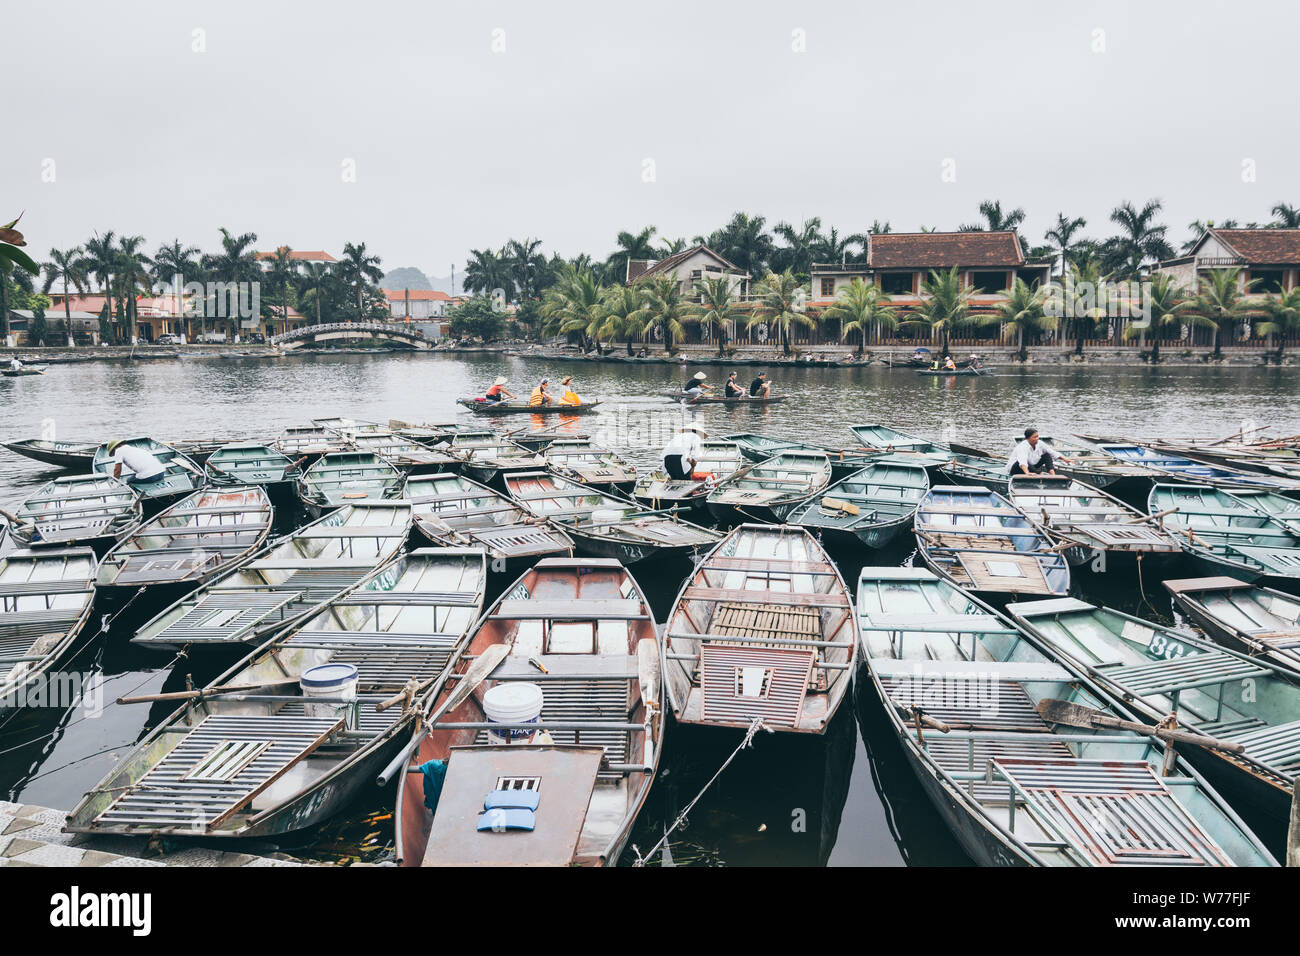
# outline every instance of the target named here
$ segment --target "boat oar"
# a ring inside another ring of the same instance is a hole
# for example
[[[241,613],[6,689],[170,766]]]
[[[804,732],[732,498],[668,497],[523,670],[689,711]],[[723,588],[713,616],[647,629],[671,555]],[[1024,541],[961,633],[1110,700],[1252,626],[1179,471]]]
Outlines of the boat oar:
[[[464,675],[460,676],[457,686],[444,703],[428,718],[422,731],[415,736],[376,778],[377,785],[383,788],[409,762],[410,758],[438,720],[446,713],[464,701],[509,654],[510,646],[503,644],[494,644],[485,649],[476,659]]]
[[[1106,727],[1136,732],[1174,742],[1180,742],[1231,753],[1243,753],[1245,748],[1242,744],[1210,737],[1202,734],[1163,728],[1134,721],[1124,720],[1086,706],[1058,699],[1043,699],[1036,705],[1038,714],[1049,722],[1073,727],[1090,728]]]
[[[1124,523],[1131,524],[1144,523],[1158,520],[1164,517],[1177,512],[1180,510],[1179,505],[1154,514],[1144,515],[1137,518],[1130,519]]]
[[[272,687],[290,685],[299,683],[299,677],[292,677],[244,684],[222,685],[208,688],[148,695],[117,698],[116,704],[129,704],[149,702],[191,700],[228,693],[254,690],[264,687]]]

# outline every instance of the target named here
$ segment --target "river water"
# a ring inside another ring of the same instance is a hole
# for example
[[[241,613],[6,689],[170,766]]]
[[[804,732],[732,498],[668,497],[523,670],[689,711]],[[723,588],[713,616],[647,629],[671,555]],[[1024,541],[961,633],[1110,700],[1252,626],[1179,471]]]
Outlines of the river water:
[[[1053,436],[1075,432],[1219,437],[1255,425],[1275,435],[1300,434],[1300,391],[1292,369],[1051,367],[1005,371],[983,378],[927,378],[878,366],[851,368],[773,368],[774,393],[791,396],[788,402],[757,408],[682,408],[665,397],[687,374],[674,366],[571,363],[530,358],[383,353],[287,356],[279,359],[150,361],[53,366],[43,377],[0,379],[0,436],[98,440],[147,434],[161,439],[275,436],[286,426],[335,415],[374,421],[466,421],[454,399],[482,392],[496,374],[505,374],[511,390],[522,395],[542,376],[574,375],[577,392],[606,403],[579,426],[641,465],[651,464],[675,428],[688,418],[715,435],[751,431],[833,444],[851,444],[850,424],[872,422],[1003,453],[1028,423]],[[700,864],[961,864],[966,860],[920,791],[863,681],[824,739],[762,735],[732,763],[653,860]],[[168,658],[135,649],[126,639],[157,607],[132,608],[65,667],[96,674],[106,707],[95,719],[72,711],[24,713],[0,732],[0,798],[69,809],[167,709],[110,703],[120,696],[181,689],[187,670],[197,683],[212,679],[228,662],[170,667]],[[735,733],[671,726],[661,770],[632,841],[646,852],[737,745]],[[391,793],[375,790],[343,818],[273,846],[306,858],[382,860],[391,855]],[[36,463],[0,450],[0,505],[10,509],[55,474]],[[1135,586],[1081,596],[1168,620],[1169,605],[1147,581],[1144,597]],[[662,622],[690,565],[657,566],[639,576]],[[861,558],[833,553],[850,585],[856,580]],[[872,561],[907,563],[912,555],[906,543]],[[729,370],[718,365],[702,367],[717,384]],[[277,530],[299,518],[280,514]],[[757,370],[744,367],[738,377],[746,382]]]

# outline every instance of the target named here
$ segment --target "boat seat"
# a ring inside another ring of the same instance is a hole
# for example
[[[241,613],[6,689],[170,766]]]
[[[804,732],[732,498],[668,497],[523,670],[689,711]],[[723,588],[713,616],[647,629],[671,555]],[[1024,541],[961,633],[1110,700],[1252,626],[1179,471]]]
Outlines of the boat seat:
[[[0,598],[80,593],[92,590],[88,581],[30,581],[0,584]],[[4,614],[13,613],[7,610],[0,610]]]
[[[843,594],[837,592],[829,593],[800,593],[744,590],[735,588],[717,588],[700,585],[690,585],[682,593],[682,600],[721,601],[737,601],[747,603],[756,603],[755,598],[767,598],[766,603],[775,608],[808,606],[817,607],[838,607],[849,608],[849,603]]]
[[[353,592],[335,602],[335,606],[426,606],[430,605],[454,607],[478,607],[482,597],[476,592],[437,592],[396,590],[392,591],[374,591],[363,589]]]
[[[1217,721],[1196,723],[1194,730],[1213,737],[1225,738],[1233,734],[1242,732],[1259,727],[1266,726],[1265,721],[1257,717],[1240,717]]]
[[[876,614],[868,620],[864,617],[861,623],[862,630],[897,632],[929,632],[968,634],[1017,633],[993,614]]]
[[[1246,749],[1246,755],[1286,778],[1295,778],[1300,771],[1300,720],[1287,723],[1269,726],[1257,726],[1218,734],[1243,745]]]
[[[881,683],[893,702],[905,708],[917,706],[927,715],[943,721],[956,729],[1038,733],[1050,733],[1050,727],[1036,711],[1035,705],[1020,682],[1012,680],[990,680],[986,678],[973,682],[945,681],[939,684],[926,680],[916,680],[909,676],[880,676]],[[978,668],[981,662],[971,662],[968,666]]]
[[[1109,668],[1105,672],[1106,678],[1138,697],[1173,693],[1185,690],[1222,684],[1243,679],[1267,676],[1272,670],[1220,651],[1209,651],[1171,660],[1160,660]]]
[[[184,611],[179,618],[163,629],[146,643],[222,643],[240,640],[258,624],[304,597],[302,591],[294,589],[282,591],[212,591]]]
[[[651,618],[638,599],[557,600],[540,600],[535,598],[524,600],[502,600],[490,617],[494,619],[577,621],[582,620],[647,620]]]

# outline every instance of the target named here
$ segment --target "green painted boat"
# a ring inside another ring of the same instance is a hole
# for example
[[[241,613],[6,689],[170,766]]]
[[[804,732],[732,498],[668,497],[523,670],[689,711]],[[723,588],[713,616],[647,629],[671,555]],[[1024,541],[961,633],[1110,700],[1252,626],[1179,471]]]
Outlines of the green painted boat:
[[[787,448],[796,448],[803,449],[808,447],[798,441],[766,436],[754,433],[736,433],[723,436],[724,441],[735,443],[745,458],[752,462],[762,461]]]
[[[101,555],[124,535],[134,529],[143,518],[140,497],[123,482],[102,473],[60,477],[44,484],[15,510],[17,520],[9,529],[13,540],[21,546],[34,548],[80,546],[90,547]]]
[[[387,461],[370,452],[339,452],[323,455],[307,469],[297,483],[298,496],[311,513],[318,516],[331,508],[364,500],[390,499],[400,497],[406,476]]]
[[[1237,498],[1292,531],[1300,534],[1300,502],[1272,491],[1245,489],[1233,489],[1231,493]]]
[[[1009,605],[1008,614],[1058,656],[1086,672],[1115,702],[1147,724],[1156,724],[1170,714],[1176,714],[1178,727],[1242,745],[1245,752],[1238,754],[1180,743],[1179,751],[1229,797],[1261,810],[1279,826],[1289,816],[1295,776],[1300,770],[1300,689],[1271,664],[1219,646],[1206,639],[1164,627],[1118,611],[1069,598]]]
[[[1181,753],[1164,773],[1167,752],[1162,741],[1149,735],[1100,727],[1074,728],[1046,721],[1038,708],[1059,700],[1125,718],[1084,670],[1056,656],[1032,634],[1015,628],[1004,616],[924,568],[865,568],[860,575],[856,597],[862,644],[876,698],[925,794],[966,852],[977,864],[1067,867],[1156,866],[1276,866],[1273,855]]]
[[[694,473],[711,475],[709,479],[671,479],[662,468],[639,478],[631,494],[635,500],[650,508],[683,507],[705,510],[707,496],[717,485],[749,464],[739,443],[728,439],[716,440],[701,441],[701,458],[697,461]]]
[[[636,482],[636,469],[621,456],[611,450],[598,447],[589,440],[562,438],[551,441],[541,453],[547,468],[561,476],[585,485],[624,493],[632,489]]]
[[[1300,683],[1300,598],[1273,589],[1258,587],[1232,577],[1216,576],[1201,578],[1166,580],[1164,584],[1178,609],[1216,641],[1223,645],[1263,659],[1285,671],[1293,681]]]
[[[98,442],[74,442],[39,439],[26,439],[2,443],[4,447],[15,453],[33,460],[59,468],[71,470],[84,471],[91,469]]]
[[[862,448],[880,454],[900,454],[916,457],[918,463],[930,470],[932,480],[937,477],[939,466],[952,458],[953,450],[946,445],[918,437],[881,424],[850,425],[850,430]]]
[[[1202,485],[1156,484],[1149,494],[1148,513],[1155,514],[1169,512],[1160,521],[1178,532],[1184,552],[1196,559],[1209,574],[1226,574],[1243,580],[1281,588],[1288,591],[1300,591],[1300,536],[1225,489]]]
[[[351,434],[349,438],[356,450],[369,452],[383,459],[398,469],[412,474],[442,471],[457,464],[457,459],[441,449],[430,448],[378,426],[372,429]]]
[[[750,433],[740,433],[733,435],[723,436],[724,440],[738,444],[744,457],[750,461],[757,462],[765,460],[782,451],[795,451],[827,454],[832,466],[832,481],[842,480],[881,457],[880,453],[870,449],[854,447],[835,447],[821,444],[776,438]]]
[[[352,446],[351,442],[338,434],[316,425],[287,427],[271,444],[272,448],[295,460],[305,456],[316,457],[324,454],[349,450]]]
[[[829,486],[823,492],[795,508],[787,517],[787,523],[842,541],[857,541],[871,548],[883,548],[911,528],[917,506],[930,487],[925,467],[908,460],[908,456],[888,456]]]
[[[735,474],[719,484],[708,496],[707,503],[710,512],[716,520],[727,524],[750,523],[781,523],[786,515],[801,503],[824,490],[830,483],[832,472],[828,456],[823,452],[786,450]]]
[[[210,484],[219,486],[234,485],[259,485],[265,488],[296,483],[303,473],[298,462],[264,444],[256,443],[236,443],[226,445],[212,453],[204,464],[204,469]]]
[[[503,438],[489,430],[462,431],[453,436],[448,449],[450,454],[459,461],[461,471],[482,484],[491,485],[500,477],[514,472],[534,470],[543,466],[544,462],[540,455],[511,440]]]
[[[139,437],[124,440],[122,444],[142,450],[153,456],[164,468],[163,479],[135,489],[143,499],[146,509],[160,510],[168,504],[202,487],[205,482],[204,472],[197,464],[173,448],[148,437]],[[107,452],[107,442],[97,447],[92,466],[93,472],[112,476],[115,466],[114,457]],[[123,467],[121,476],[124,481],[132,475],[129,468]]]

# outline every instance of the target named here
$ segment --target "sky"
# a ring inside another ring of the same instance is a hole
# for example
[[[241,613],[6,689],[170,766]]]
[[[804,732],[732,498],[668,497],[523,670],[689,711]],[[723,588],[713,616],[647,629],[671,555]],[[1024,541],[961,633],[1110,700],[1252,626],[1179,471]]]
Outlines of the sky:
[[[1028,211],[1023,233],[1037,243],[1060,211],[1089,220],[1085,235],[1104,237],[1116,203],[1160,198],[1176,246],[1192,220],[1268,221],[1275,202],[1300,203],[1300,133],[1291,45],[1300,24],[1300,6],[1275,2],[813,2],[388,2],[197,0],[82,2],[5,0],[0,17],[0,55],[6,65],[6,132],[0,156],[0,222],[25,210],[21,226],[37,259],[105,230],[145,236],[150,250],[173,238],[211,250],[220,227],[259,234],[258,248],[324,249],[338,256],[345,242],[365,242],[387,268],[416,266],[432,276],[461,275],[470,249],[499,247],[509,238],[540,237],[545,253],[608,255],[618,232],[653,225],[669,239],[708,233],[738,210],[796,224],[815,215],[844,234],[887,220],[897,232],[974,222],[984,198]]]

